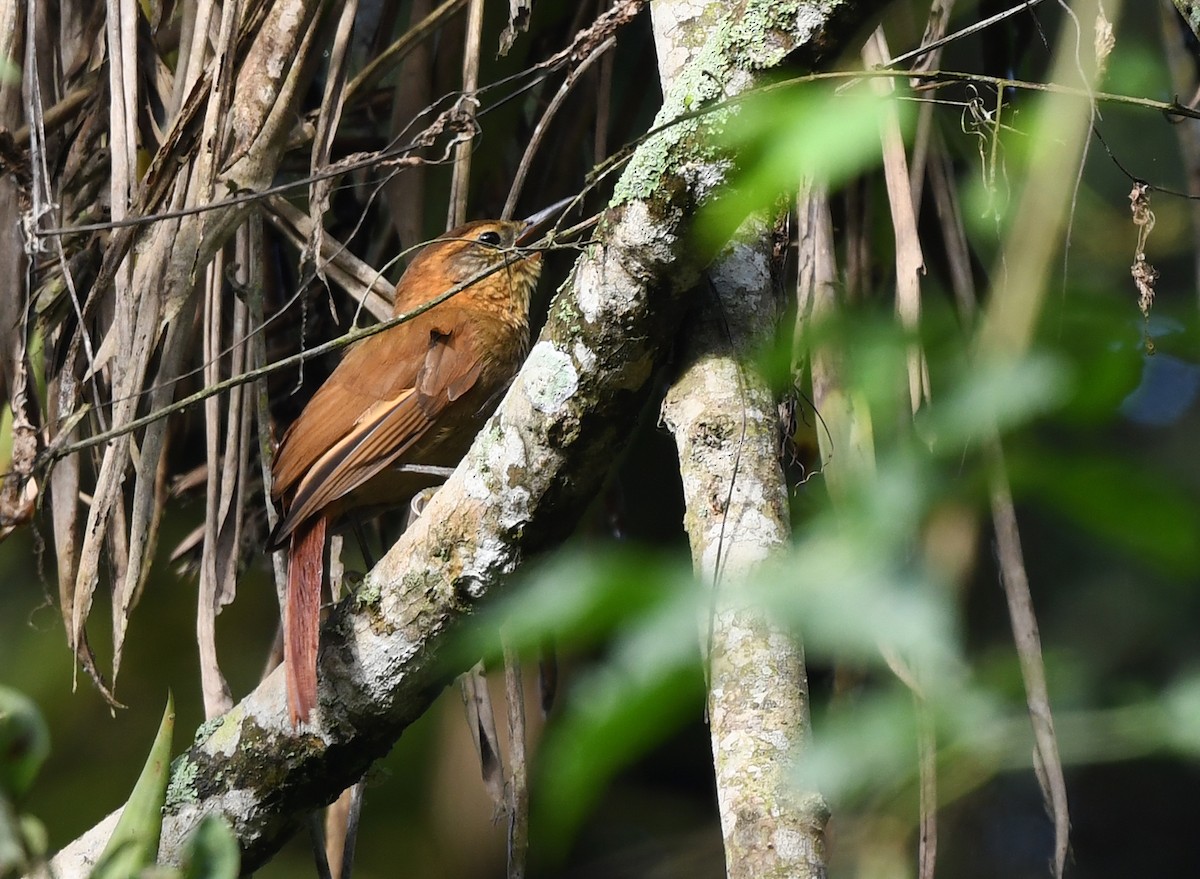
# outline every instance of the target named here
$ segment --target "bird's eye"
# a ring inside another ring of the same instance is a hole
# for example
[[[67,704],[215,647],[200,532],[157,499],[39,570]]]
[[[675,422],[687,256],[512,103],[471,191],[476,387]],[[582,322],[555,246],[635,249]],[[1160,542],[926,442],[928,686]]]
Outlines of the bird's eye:
[[[477,239],[479,242],[489,246],[500,246],[502,242],[500,234],[492,229],[481,233]]]

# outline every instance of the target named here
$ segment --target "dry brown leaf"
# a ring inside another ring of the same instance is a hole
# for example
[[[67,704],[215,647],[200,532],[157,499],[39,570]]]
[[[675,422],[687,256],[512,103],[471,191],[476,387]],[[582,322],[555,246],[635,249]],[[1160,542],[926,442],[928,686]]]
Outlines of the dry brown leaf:
[[[127,627],[130,599],[121,594],[130,566],[130,549],[126,498],[123,491],[118,491],[115,498],[111,527],[105,533],[112,609],[111,622],[113,648],[112,676],[109,683],[115,694],[116,680],[122,654],[124,633]]]
[[[433,49],[429,40],[409,38],[409,34],[416,34],[436,13],[430,14],[431,0],[413,0],[410,16],[410,28],[403,38],[410,46],[407,57],[401,62],[392,95],[392,106],[389,124],[389,140],[394,143],[401,143],[429,104],[434,90],[435,67],[433,63]],[[389,175],[384,184],[384,194],[391,222],[395,228],[402,248],[412,246],[424,238],[426,168],[420,165]],[[459,6],[466,0],[452,0],[439,6],[438,11]],[[425,32],[431,34],[435,31],[430,27]]]
[[[1155,297],[1155,284],[1159,276],[1158,270],[1147,261],[1145,251],[1149,236],[1154,228],[1156,220],[1154,212],[1150,209],[1149,184],[1139,181],[1134,184],[1129,196],[1131,205],[1132,220],[1137,230],[1137,239],[1131,271],[1138,293],[1138,304],[1144,319],[1148,321]],[[1154,350],[1147,332],[1146,342],[1149,349]]]
[[[478,104],[475,94],[478,84],[478,78],[484,7],[483,0],[469,0],[465,45],[463,49],[463,68],[461,108],[473,117]],[[470,137],[461,138],[455,148],[455,156],[450,191],[448,215],[445,226],[447,230],[460,225],[467,220],[467,203],[470,187],[472,144]]]
[[[320,257],[325,249],[324,215],[329,209],[330,195],[336,178],[319,176],[330,163],[333,141],[338,129],[344,106],[344,90],[349,42],[358,8],[358,0],[347,0],[341,7],[333,44],[329,52],[329,62],[311,155],[310,169],[314,179],[310,187],[309,212],[314,221],[301,259],[313,265],[318,276],[328,286],[325,271],[325,260]]]
[[[468,672],[460,676],[463,700],[472,737],[479,758],[484,785],[492,800],[497,814],[502,814],[505,808],[505,774],[493,708],[483,665],[479,663]]]
[[[320,260],[330,280],[342,287],[357,302],[379,321],[391,319],[393,288],[382,274],[357,257],[342,243],[326,233],[322,235]],[[311,238],[316,224],[311,217],[281,196],[272,195],[264,203],[266,218],[300,250]]]
[[[500,37],[498,55],[503,56],[507,55],[514,43],[518,33],[522,33],[528,30],[531,14],[532,0],[509,0],[509,11],[508,22]]]
[[[232,704],[232,694],[221,671],[216,650],[215,619],[223,604],[224,570],[221,534],[222,507],[227,495],[222,465],[223,456],[221,447],[223,394],[205,400],[206,478],[205,521],[200,565],[196,629],[205,717],[210,719],[224,713]],[[213,385],[221,379],[221,352],[224,347],[222,311],[225,259],[221,252],[207,269],[204,296],[202,343],[205,385]],[[232,397],[229,401],[228,417],[231,422],[238,416]]]
[[[925,271],[903,137],[896,110],[892,107],[884,114],[882,135],[884,172],[896,244],[896,309],[905,328],[913,332],[919,325],[921,308],[920,293],[920,277]],[[911,345],[908,352],[908,380],[911,408],[914,413],[929,402],[930,394],[928,368],[924,353],[918,345]],[[882,65],[891,59],[880,27],[867,42],[862,54],[868,66]],[[892,92],[895,85],[888,79],[875,79],[875,88],[882,92]]]
[[[283,121],[303,88],[303,74],[311,68],[302,62],[312,47],[317,3],[295,0],[270,6],[256,4],[241,23],[258,37],[241,57],[234,49],[239,21],[232,5],[224,6],[215,59],[207,71],[202,63],[210,27],[191,34],[192,64],[177,87],[181,109],[139,192],[137,213],[160,208],[199,208],[226,194],[228,187],[258,189],[270,182],[286,139]],[[82,308],[83,326],[98,318],[111,327],[111,426],[118,429],[130,424],[143,406],[157,412],[173,398],[190,331],[190,311],[197,274],[233,230],[243,214],[230,206],[141,226],[128,226],[112,234],[92,295]],[[165,494],[165,473],[160,469],[168,421],[161,419],[148,425],[137,441],[128,432],[115,437],[103,451],[82,540],[73,589],[70,626],[72,644],[83,645],[86,623],[105,554],[114,573],[114,673],[118,669],[127,621],[147,572]],[[244,122],[232,165],[223,146],[232,115]],[[130,271],[126,256],[138,240],[138,259]],[[104,292],[111,282],[118,292],[108,309]],[[109,26],[110,43],[123,35],[115,23]],[[79,349],[81,332],[72,341],[67,361]],[[130,468],[134,470],[131,497],[125,496]],[[257,32],[254,24],[264,15],[271,19]],[[273,79],[268,70],[286,70],[283,79]],[[243,57],[239,76],[234,76],[237,58]],[[215,148],[198,151],[201,141]],[[240,418],[235,431],[245,433]],[[229,180],[217,185],[218,173]],[[112,110],[115,125],[120,111]]]
[[[25,394],[23,388],[13,399],[12,452],[0,486],[0,541],[16,529],[30,522],[35,512],[40,490],[38,480],[32,475],[38,449],[38,434],[25,413]]]
[[[155,538],[165,496],[165,476],[161,470],[169,423],[165,418],[146,426],[140,446],[135,474],[130,526],[128,532],[129,560],[114,596],[114,654],[113,677],[114,686],[122,655],[125,632],[139,593],[148,575],[155,548]],[[153,379],[148,401],[152,410],[161,409],[173,397],[174,381],[181,371],[184,356],[190,347],[189,321],[185,318],[170,323],[167,329],[157,370]]]
[[[1096,64],[1095,82],[1102,80],[1106,71],[1109,58],[1115,46],[1115,37],[1112,23],[1107,19],[1102,4],[1098,9],[1096,18],[1094,22],[1094,49]]]
[[[913,141],[910,180],[914,207],[919,216],[931,140],[934,135],[933,117],[935,105],[931,102],[920,102],[918,109],[916,131]],[[921,42],[922,47],[930,46],[945,37],[955,0],[932,0]],[[937,68],[942,54],[942,48],[934,48],[919,58],[912,67],[912,72],[916,74]],[[923,80],[915,75],[909,82],[913,89],[918,88]]]

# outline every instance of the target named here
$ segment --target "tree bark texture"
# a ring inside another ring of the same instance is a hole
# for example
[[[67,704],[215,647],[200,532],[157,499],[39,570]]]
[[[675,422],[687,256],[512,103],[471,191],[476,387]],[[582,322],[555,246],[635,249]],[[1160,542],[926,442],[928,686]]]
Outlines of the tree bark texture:
[[[781,314],[771,267],[770,238],[762,223],[751,223],[747,241],[734,244],[711,268],[708,296],[697,295],[695,319],[686,332],[685,367],[667,394],[662,416],[676,438],[686,506],[685,521],[697,573],[712,589],[709,613],[701,625],[709,662],[708,714],[728,877],[825,877],[825,824],[829,812],[818,792],[797,790],[790,772],[811,738],[803,651],[796,635],[773,621],[766,610],[743,598],[741,586],[762,571],[763,563],[787,547],[790,531],[786,486],[779,457],[778,411],[770,388],[754,365],[754,353],[769,340]]]
[[[719,255],[694,294],[692,317],[683,330],[683,370],[666,395],[662,416],[676,439],[686,508],[685,521],[697,574],[713,591],[701,629],[708,662],[708,717],[728,877],[822,877],[826,875],[825,828],[829,810],[818,792],[797,790],[790,771],[811,738],[803,649],[796,635],[775,623],[766,610],[740,598],[740,587],[761,570],[761,563],[786,548],[790,535],[787,489],[779,456],[778,410],[772,392],[753,362],[756,354],[771,343],[782,314],[781,292],[772,271],[772,231],[760,218],[750,218],[730,246]],[[704,44],[706,19],[719,12],[722,3],[658,2],[651,9],[664,89]]]

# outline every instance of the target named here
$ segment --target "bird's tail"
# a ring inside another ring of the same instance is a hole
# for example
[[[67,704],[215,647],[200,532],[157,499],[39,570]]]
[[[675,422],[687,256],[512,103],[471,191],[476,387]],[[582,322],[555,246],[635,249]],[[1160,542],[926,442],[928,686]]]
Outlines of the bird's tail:
[[[327,520],[322,514],[299,525],[290,536],[287,595],[284,616],[284,651],[289,711],[293,725],[307,720],[316,703],[317,685],[317,657],[319,641],[319,617]]]

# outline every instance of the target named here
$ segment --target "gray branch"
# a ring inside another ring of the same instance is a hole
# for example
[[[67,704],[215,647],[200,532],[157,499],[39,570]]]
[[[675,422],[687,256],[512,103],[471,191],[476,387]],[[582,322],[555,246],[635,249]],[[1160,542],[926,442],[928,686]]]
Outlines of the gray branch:
[[[752,223],[745,242],[736,243],[713,265],[708,293],[699,304],[694,325],[688,328],[684,369],[667,394],[662,416],[676,438],[686,507],[685,521],[697,574],[712,587],[710,618],[702,622],[709,655],[709,722],[728,877],[823,877],[825,873],[825,824],[829,812],[820,794],[796,789],[790,771],[811,739],[804,655],[797,637],[762,608],[744,598],[744,588],[766,561],[784,550],[791,535],[786,490],[779,454],[778,412],[771,390],[754,365],[754,353],[769,340],[781,314],[771,269],[771,238],[761,223]]]
[[[685,521],[697,575],[713,589],[701,630],[708,661],[708,718],[728,878],[799,877],[813,879],[826,876],[825,827],[829,811],[818,792],[797,790],[790,770],[812,738],[803,650],[797,637],[762,608],[744,599],[744,587],[768,559],[786,550],[791,533],[785,481],[779,457],[778,411],[771,390],[755,365],[755,354],[771,342],[782,315],[782,297],[773,273],[771,229],[759,218],[751,218],[709,270],[693,305],[693,321],[683,332],[683,368],[665,397],[662,414],[676,441],[686,508]],[[669,83],[703,45],[704,17],[696,3],[663,0],[652,7],[661,77]],[[710,13],[722,4],[706,4]]]

